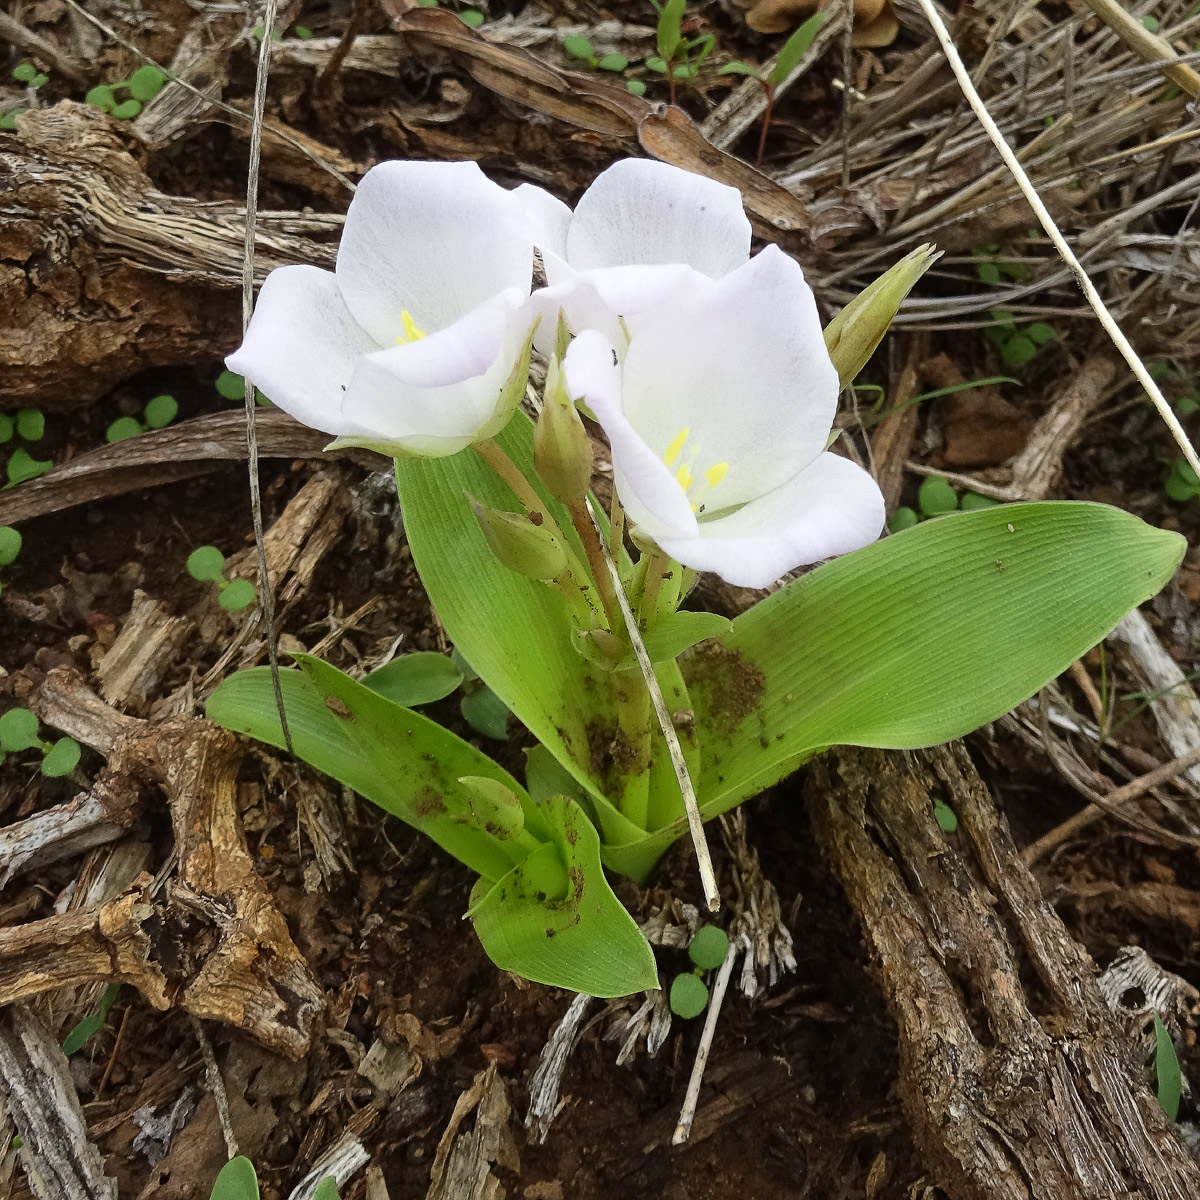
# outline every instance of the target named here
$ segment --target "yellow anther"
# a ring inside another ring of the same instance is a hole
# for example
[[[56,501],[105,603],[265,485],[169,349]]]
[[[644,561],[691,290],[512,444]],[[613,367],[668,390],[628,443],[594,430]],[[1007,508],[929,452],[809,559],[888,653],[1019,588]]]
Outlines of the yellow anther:
[[[405,344],[425,338],[427,334],[419,328],[411,314],[408,310],[402,310],[401,317],[403,333],[396,338],[398,344]]]
[[[687,465],[681,465],[678,469],[675,476],[680,485],[686,492],[691,488],[693,481],[693,477]]]
[[[713,465],[705,471],[704,476],[705,480],[710,488],[715,487],[724,479],[728,472],[730,465],[726,462],[722,462]]]
[[[684,426],[669,446],[664,456],[664,462],[668,467],[672,467],[681,454],[690,434],[690,427]]]

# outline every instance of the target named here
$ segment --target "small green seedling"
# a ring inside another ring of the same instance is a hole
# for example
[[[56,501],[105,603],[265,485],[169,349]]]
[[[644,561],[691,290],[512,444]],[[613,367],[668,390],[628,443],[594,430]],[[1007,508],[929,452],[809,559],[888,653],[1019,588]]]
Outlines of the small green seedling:
[[[119,119],[133,119],[140,114],[144,105],[155,98],[162,90],[167,80],[166,74],[153,64],[145,64],[138,68],[125,80],[93,87],[85,94],[85,102],[111,114]]]
[[[225,568],[225,557],[217,547],[209,545],[199,547],[189,555],[186,565],[187,572],[197,581],[214,583],[220,592],[218,602],[226,611],[235,612],[242,611],[256,600],[256,592],[253,583],[246,579],[226,579],[224,574]]]
[[[934,817],[942,831],[948,834],[956,833],[958,827],[958,819],[953,810],[940,797],[935,797],[933,801]]]
[[[716,44],[714,35],[707,34],[692,38],[685,38],[682,27],[686,0],[667,0],[660,4],[658,0],[650,0],[659,15],[656,32],[657,54],[646,59],[645,64],[649,70],[666,77],[668,83],[670,103],[676,104],[676,82],[694,79],[704,61],[712,52]]]
[[[25,709],[15,708],[0,716],[0,753],[6,754],[38,749],[42,755],[41,771],[43,775],[54,778],[69,775],[78,764],[81,753],[79,745],[71,737],[63,737],[52,743],[42,741],[39,734],[39,723],[35,714]]]
[[[709,999],[708,989],[701,976],[719,967],[727,954],[729,945],[728,936],[718,926],[708,925],[700,928],[693,937],[688,947],[688,953],[693,965],[692,971],[682,973],[673,980],[669,994],[669,1005],[674,1014],[685,1020],[691,1019],[701,1014],[707,1007]]]
[[[996,345],[1006,366],[1016,368],[1027,365],[1044,346],[1058,339],[1058,333],[1053,326],[1045,322],[1034,322],[1018,327],[1011,312],[993,311],[988,314],[994,323],[984,330],[985,336]]]
[[[170,424],[178,413],[178,404],[172,396],[164,394],[153,398],[146,403],[141,420],[132,416],[121,417],[110,424],[106,432],[106,441],[111,444],[141,435],[151,429],[161,429]]]
[[[9,526],[0,526],[0,567],[8,566],[18,557],[23,543],[22,537],[18,530]]]
[[[888,523],[890,533],[899,533],[914,526],[923,520],[945,515],[955,511],[970,511],[994,506],[998,503],[995,499],[968,491],[960,498],[955,490],[945,477],[933,475],[924,479],[918,491],[918,511],[906,506],[897,507]]]
[[[226,369],[218,375],[214,385],[219,394],[224,398],[231,401],[243,401],[245,382],[244,377]],[[255,388],[255,402],[262,407],[272,407],[271,402],[259,390]]]
[[[68,1057],[78,1051],[97,1033],[102,1029],[120,990],[120,985],[114,983],[107,986],[101,998],[97,1012],[82,1019],[68,1032],[62,1044],[63,1053]]]
[[[0,444],[6,444],[12,441],[14,436],[27,443],[32,443],[42,440],[45,432],[45,416],[37,409],[23,409],[13,417],[0,413]],[[49,470],[53,465],[52,460],[36,460],[25,447],[19,446],[12,451],[6,467],[7,483],[9,487],[37,477]]]
[[[1170,471],[1164,483],[1164,490],[1169,498],[1178,503],[1185,503],[1200,494],[1200,479],[1184,457],[1177,457],[1171,461]]]
[[[12,70],[12,76],[13,80],[31,89],[37,89],[48,82],[48,75],[40,71],[32,62],[24,61]]]
[[[727,63],[717,71],[719,75],[742,75],[755,78],[764,90],[767,102],[759,140],[756,164],[761,167],[765,152],[766,140],[771,121],[778,88],[783,85],[799,65],[802,59],[811,46],[828,15],[822,11],[812,15],[792,33],[780,51],[771,70],[764,75],[761,69],[737,60]]]
[[[261,1200],[256,1171],[251,1161],[242,1155],[228,1161],[218,1174],[210,1194],[210,1200]],[[314,1200],[341,1200],[335,1176],[329,1175],[320,1180],[313,1193]]]
[[[592,44],[585,36],[569,36],[563,39],[562,46],[563,52],[569,57],[585,63],[592,69],[620,73],[626,70],[629,64],[628,59],[620,53],[597,54]]]
[[[311,40],[315,37],[313,31],[308,27],[302,24],[298,24],[293,27],[292,34],[299,40]]]

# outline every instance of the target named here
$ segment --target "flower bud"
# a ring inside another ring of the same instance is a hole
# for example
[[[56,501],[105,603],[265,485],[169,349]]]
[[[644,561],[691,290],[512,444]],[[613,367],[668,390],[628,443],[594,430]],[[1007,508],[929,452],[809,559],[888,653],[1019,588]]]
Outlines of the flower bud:
[[[904,300],[923,274],[941,254],[927,243],[911,252],[860,293],[830,321],[824,332],[825,342],[843,388],[853,381],[878,346]]]
[[[600,628],[573,631],[572,643],[579,654],[587,661],[605,670],[612,670],[627,657],[631,654],[629,647],[611,632]]]
[[[470,810],[475,822],[489,834],[505,842],[519,837],[524,830],[525,815],[520,800],[514,792],[500,781],[488,777],[466,776],[458,780],[467,793]]]
[[[520,574],[538,580],[553,580],[563,574],[567,566],[566,554],[555,536],[541,524],[525,515],[491,508],[481,504],[468,495],[468,500],[492,551],[503,565]]]
[[[593,450],[589,436],[567,392],[557,358],[551,358],[548,368],[543,408],[534,427],[533,442],[535,469],[554,497],[564,504],[573,505],[582,501],[590,484],[593,464]]]

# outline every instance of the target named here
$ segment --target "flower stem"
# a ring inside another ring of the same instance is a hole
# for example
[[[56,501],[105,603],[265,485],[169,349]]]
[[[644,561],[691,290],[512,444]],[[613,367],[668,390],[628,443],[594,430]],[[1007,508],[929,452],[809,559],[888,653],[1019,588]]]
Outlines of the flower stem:
[[[624,537],[625,513],[614,484],[611,497],[608,545],[614,560],[619,562],[619,552],[623,544]]]
[[[678,579],[681,568],[666,555],[656,551],[651,555],[647,568],[644,587],[639,606],[640,627],[643,631],[655,625],[663,614],[663,609],[667,607],[673,612],[679,595]],[[664,591],[663,586],[669,579],[672,584]]]
[[[592,576],[599,590],[610,629],[620,629],[615,592],[607,570],[600,538],[582,500],[568,507],[575,528],[584,546]]]
[[[775,88],[773,84],[764,82],[767,98],[766,108],[762,120],[762,124],[755,165],[760,168],[763,166],[767,137],[772,118],[775,98]]]

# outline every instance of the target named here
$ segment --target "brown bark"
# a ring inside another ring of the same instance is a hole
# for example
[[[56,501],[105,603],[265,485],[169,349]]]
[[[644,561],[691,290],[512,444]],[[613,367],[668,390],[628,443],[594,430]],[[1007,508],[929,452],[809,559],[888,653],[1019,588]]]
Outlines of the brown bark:
[[[818,841],[862,921],[900,1035],[902,1100],[931,1174],[953,1200],[1183,1200],[1200,1195],[1200,1172],[1144,1081],[1138,1047],[1126,1040],[1098,990],[1096,965],[1069,934],[1024,866],[1003,819],[960,743],[913,755],[842,748],[814,764],[808,780]],[[952,840],[942,833],[933,815],[933,796],[943,797],[958,817],[959,832]]]

